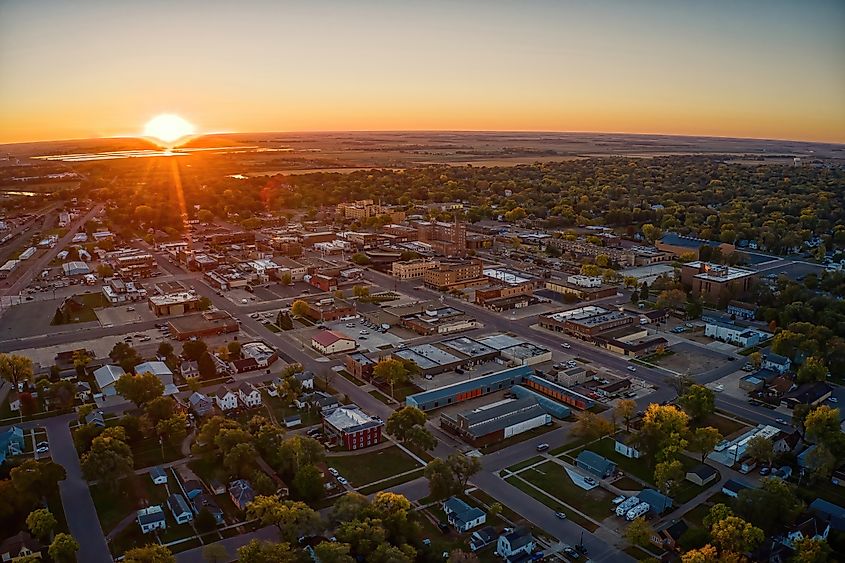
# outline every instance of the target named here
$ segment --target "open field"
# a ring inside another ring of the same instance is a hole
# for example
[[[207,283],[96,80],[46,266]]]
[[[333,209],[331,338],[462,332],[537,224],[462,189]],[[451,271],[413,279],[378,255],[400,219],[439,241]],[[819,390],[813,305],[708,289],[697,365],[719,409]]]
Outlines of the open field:
[[[326,462],[329,466],[333,467],[354,486],[361,486],[417,468],[419,464],[397,447],[393,446],[388,448],[372,452],[354,452],[344,456],[332,456],[327,458]]]

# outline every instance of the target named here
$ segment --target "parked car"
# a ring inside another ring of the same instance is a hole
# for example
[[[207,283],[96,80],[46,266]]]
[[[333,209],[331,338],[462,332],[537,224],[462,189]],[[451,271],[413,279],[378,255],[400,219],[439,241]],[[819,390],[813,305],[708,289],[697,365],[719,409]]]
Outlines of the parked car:
[[[337,476],[337,480],[340,484],[345,486],[348,485],[348,480],[341,476]]]
[[[566,349],[570,349],[571,347],[570,343],[564,342],[561,345],[562,347]]]
[[[634,366],[627,366],[627,368],[625,368],[629,371],[634,372],[636,371],[636,367]]]
[[[541,443],[536,446],[536,451],[541,452],[548,450],[550,446],[546,443]]]
[[[557,518],[562,520],[566,519],[566,515],[562,512],[556,512],[555,515]]]
[[[616,505],[620,504],[626,500],[627,500],[627,496],[622,495],[615,497],[612,501],[613,504]]]
[[[597,483],[595,479],[591,477],[585,477],[584,480],[587,484],[592,485],[596,485]]]
[[[334,468],[333,467],[329,467],[328,470],[333,476],[337,477],[339,476],[339,472]]]
[[[563,550],[564,553],[569,557],[573,559],[579,559],[580,557],[580,553],[571,547],[566,546]]]

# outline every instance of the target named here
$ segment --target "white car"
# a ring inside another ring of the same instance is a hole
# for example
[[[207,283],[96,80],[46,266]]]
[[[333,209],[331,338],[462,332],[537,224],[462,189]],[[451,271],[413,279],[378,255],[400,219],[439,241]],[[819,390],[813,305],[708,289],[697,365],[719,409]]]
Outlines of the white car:
[[[838,403],[838,399],[835,397],[830,397],[828,400],[829,402],[834,403]]]
[[[48,442],[43,441],[36,444],[36,452],[39,453],[45,453],[49,451],[49,446]]]
[[[343,477],[341,476],[337,476],[337,481],[342,485],[348,485],[348,481]]]
[[[333,476],[337,477],[339,476],[339,472],[334,468],[333,467],[329,467],[328,470]]]
[[[636,370],[636,367],[634,366],[627,366],[627,370],[633,372],[637,371]]]
[[[242,304],[247,304],[249,302],[248,299],[244,298],[240,300]]]
[[[564,342],[561,345],[562,347],[566,349],[570,349],[571,347],[570,343]]]

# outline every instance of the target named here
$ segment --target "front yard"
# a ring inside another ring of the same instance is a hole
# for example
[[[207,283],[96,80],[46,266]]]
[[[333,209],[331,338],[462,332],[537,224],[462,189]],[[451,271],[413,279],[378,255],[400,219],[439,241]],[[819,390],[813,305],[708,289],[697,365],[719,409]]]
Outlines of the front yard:
[[[365,453],[351,453],[347,455],[327,457],[326,464],[334,468],[354,486],[362,486],[418,468],[419,464],[395,445],[381,450]]]
[[[164,502],[167,496],[165,486],[155,486],[147,474],[133,475],[121,481],[112,491],[100,484],[94,484],[89,487],[100,521],[103,531],[107,534],[126,516],[142,507]]]

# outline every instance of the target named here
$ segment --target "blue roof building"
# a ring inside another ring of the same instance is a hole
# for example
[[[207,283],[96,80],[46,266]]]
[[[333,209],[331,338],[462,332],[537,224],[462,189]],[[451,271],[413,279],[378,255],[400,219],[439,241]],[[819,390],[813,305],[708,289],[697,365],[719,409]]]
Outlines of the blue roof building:
[[[576,466],[589,472],[601,478],[609,477],[615,471],[616,467],[615,463],[594,452],[588,450],[584,450],[576,457]]]
[[[658,516],[673,506],[673,500],[669,497],[653,489],[645,489],[637,495],[641,502],[645,502],[649,504],[651,510]]]
[[[514,385],[521,383],[524,379],[532,374],[534,370],[529,366],[518,366],[465,381],[407,396],[405,400],[407,406],[413,406],[425,411],[457,403],[501,390],[510,388]]]
[[[0,433],[0,463],[4,462],[8,455],[19,455],[23,450],[25,446],[25,442],[23,430],[17,426],[13,426]]]
[[[520,385],[515,385],[510,390],[519,398],[531,397],[537,400],[541,407],[552,416],[559,419],[565,419],[569,417],[571,413],[571,409],[560,403],[539,393]]]
[[[829,524],[832,529],[839,531],[845,530],[845,508],[817,497],[808,507],[809,511],[815,514],[825,522]]]

